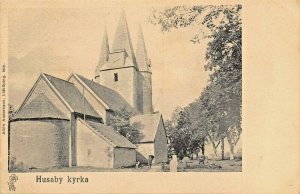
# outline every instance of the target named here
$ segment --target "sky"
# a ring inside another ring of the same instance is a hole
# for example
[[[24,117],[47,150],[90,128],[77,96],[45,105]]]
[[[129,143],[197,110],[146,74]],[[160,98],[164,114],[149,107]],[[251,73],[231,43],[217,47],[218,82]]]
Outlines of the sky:
[[[9,10],[8,25],[8,61],[9,83],[9,101],[17,110],[42,71],[43,72],[66,80],[72,72],[80,74],[90,79],[94,77],[95,68],[98,62],[102,40],[103,33],[106,25],[110,45],[112,45],[113,38],[122,9],[124,9],[126,14],[130,33],[133,46],[135,51],[138,25],[141,24],[144,34],[145,43],[147,48],[148,56],[151,60],[152,67],[153,95],[153,100],[154,110],[162,112],[165,118],[169,119],[173,110],[178,106],[186,106],[197,98],[207,83],[208,77],[208,72],[204,71],[206,43],[194,44],[190,41],[191,37],[196,33],[198,28],[194,27],[183,29],[177,29],[166,33],[162,33],[159,26],[155,26],[147,21],[153,7],[149,6],[119,6],[106,4],[104,8],[103,4],[98,6],[76,7],[64,7],[14,8]]]

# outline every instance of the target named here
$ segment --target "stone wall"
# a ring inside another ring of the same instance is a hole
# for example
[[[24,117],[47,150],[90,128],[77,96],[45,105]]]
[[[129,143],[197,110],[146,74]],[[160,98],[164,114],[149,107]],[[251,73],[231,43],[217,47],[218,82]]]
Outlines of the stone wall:
[[[131,166],[135,165],[136,161],[136,153],[135,149],[123,148],[117,148],[117,146],[114,150],[114,168],[119,168],[123,166],[124,167]]]
[[[17,164],[23,163],[24,166],[28,168],[32,167],[41,168],[69,166],[69,150],[68,133],[70,125],[69,121],[59,120],[29,120],[27,121],[15,121],[10,124],[10,159],[15,158]]]

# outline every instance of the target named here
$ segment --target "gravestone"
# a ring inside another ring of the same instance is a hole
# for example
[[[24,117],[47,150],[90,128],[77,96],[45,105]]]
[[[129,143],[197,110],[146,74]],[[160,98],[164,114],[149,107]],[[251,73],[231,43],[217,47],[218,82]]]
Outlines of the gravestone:
[[[177,172],[177,168],[178,164],[177,157],[178,156],[174,155],[173,154],[172,159],[170,162],[170,172]]]

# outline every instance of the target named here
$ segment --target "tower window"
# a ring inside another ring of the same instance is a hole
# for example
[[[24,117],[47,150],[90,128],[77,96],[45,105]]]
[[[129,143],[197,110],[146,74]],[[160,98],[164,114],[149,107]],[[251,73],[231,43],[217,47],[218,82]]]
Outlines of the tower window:
[[[117,82],[118,80],[118,73],[114,73],[114,81]]]

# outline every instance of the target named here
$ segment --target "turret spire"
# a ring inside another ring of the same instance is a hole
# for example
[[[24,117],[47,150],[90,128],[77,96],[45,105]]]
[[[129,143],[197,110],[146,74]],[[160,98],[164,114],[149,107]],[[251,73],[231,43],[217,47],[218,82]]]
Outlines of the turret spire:
[[[127,54],[127,56],[131,58],[134,65],[136,63],[131,41],[130,34],[128,28],[125,12],[122,9],[122,12],[117,28],[114,38],[112,49],[112,52],[124,51],[125,50]]]
[[[140,71],[149,71],[150,73],[150,66],[148,58],[145,44],[143,34],[141,25],[139,25],[137,41],[136,58],[136,62],[137,60],[138,67]]]
[[[110,52],[108,40],[107,32],[106,28],[105,28],[103,37],[101,50],[98,66],[98,68],[101,68],[108,60],[109,54]]]

